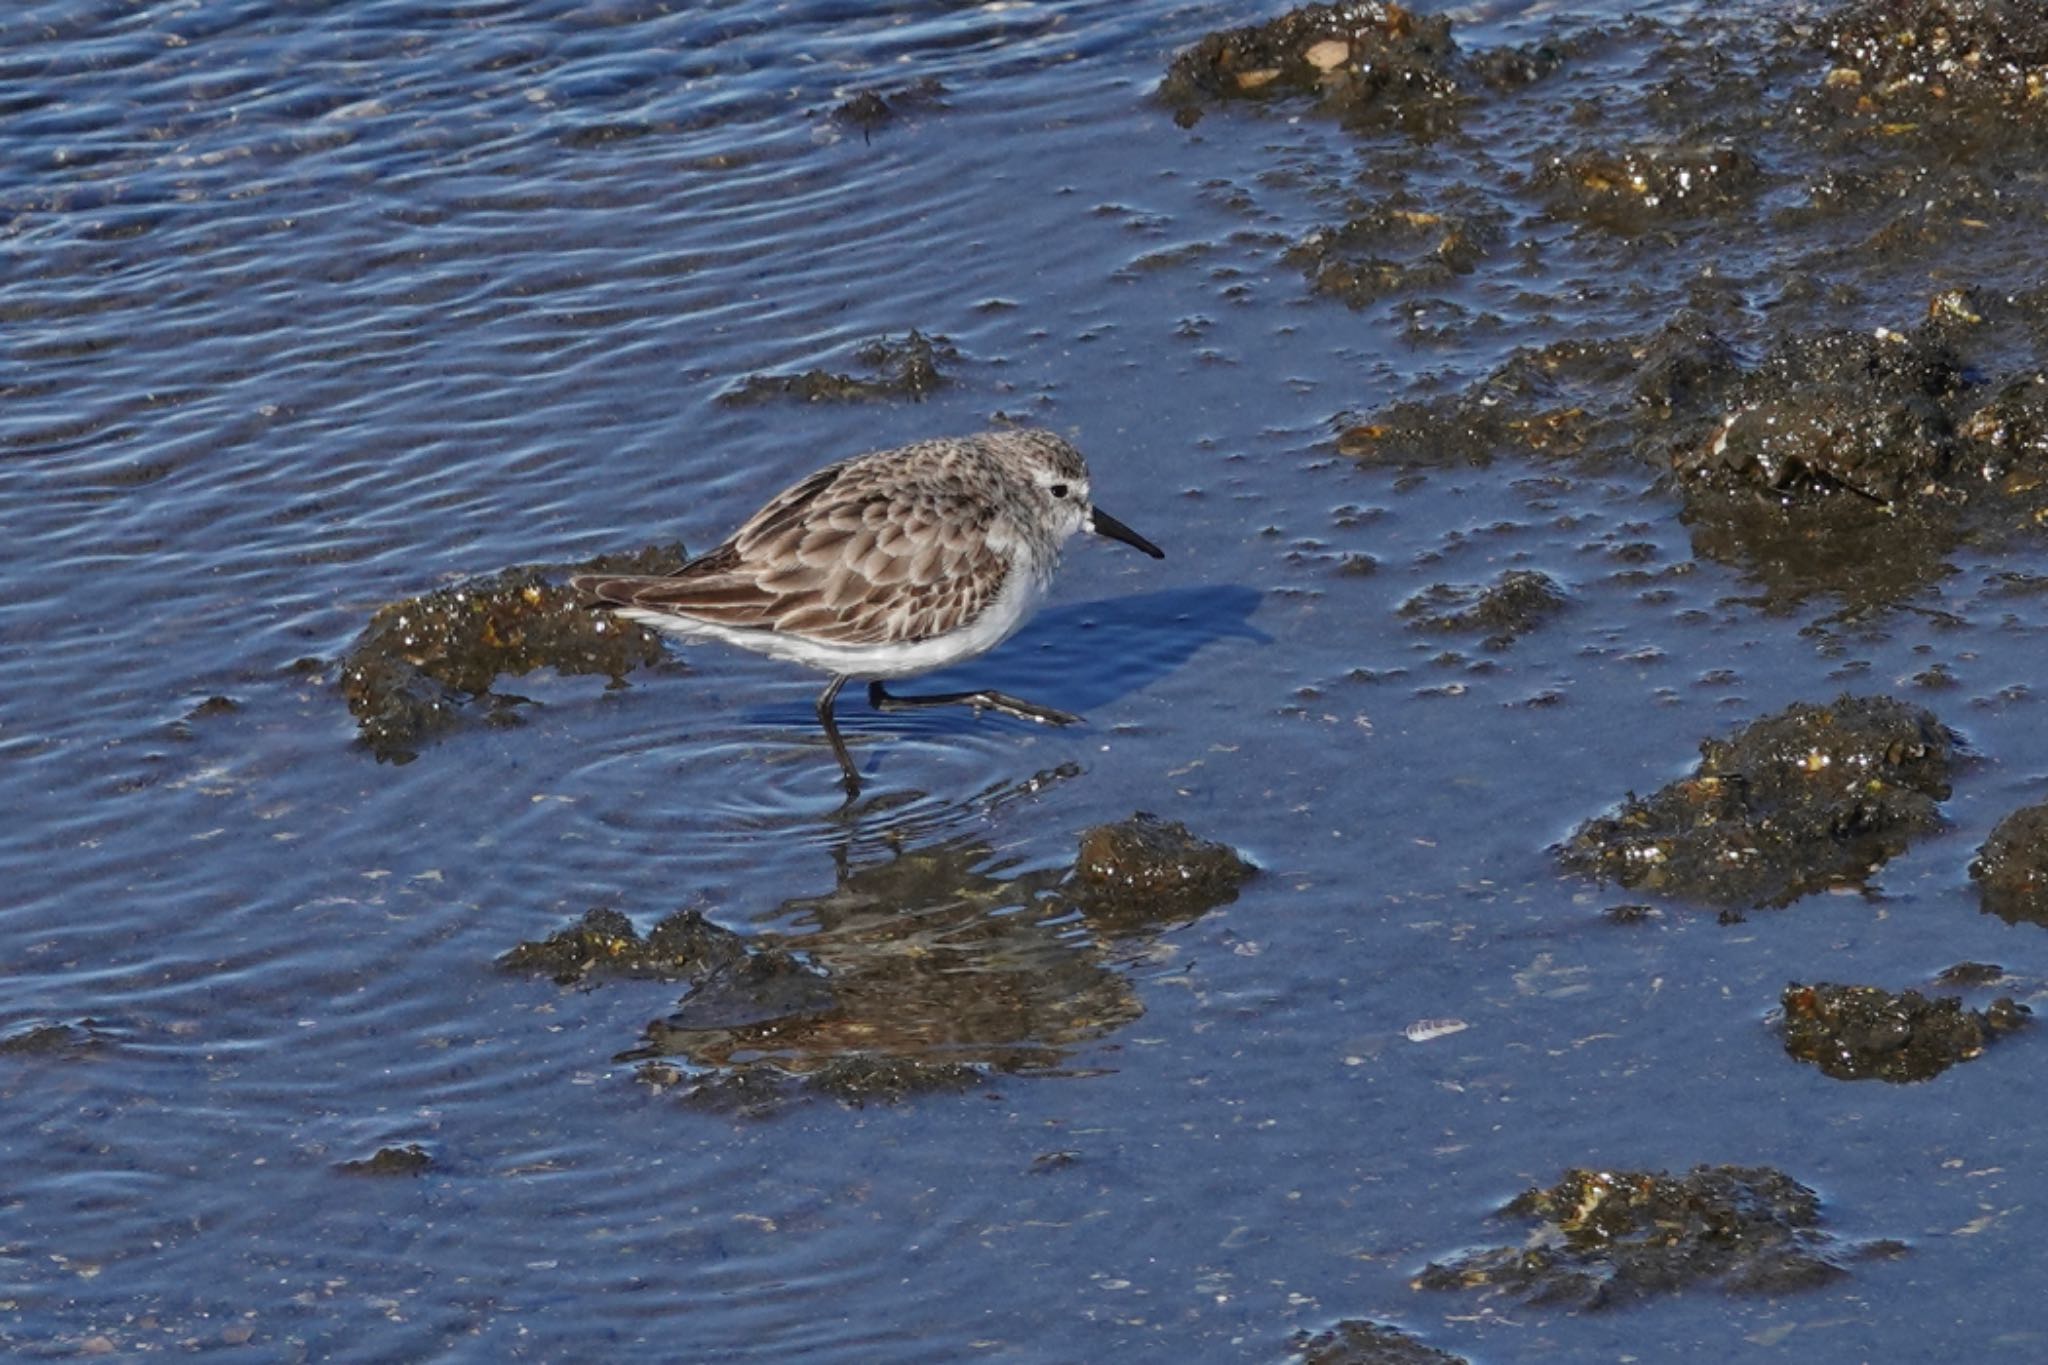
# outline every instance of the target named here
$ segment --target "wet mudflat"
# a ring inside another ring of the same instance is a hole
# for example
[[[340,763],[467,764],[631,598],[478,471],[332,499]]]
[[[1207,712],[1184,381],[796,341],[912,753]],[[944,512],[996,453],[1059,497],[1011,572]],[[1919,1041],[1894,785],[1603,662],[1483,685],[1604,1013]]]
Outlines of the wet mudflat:
[[[1832,1360],[2038,1357],[2040,1053],[2048,640],[2048,271],[2039,252],[2048,24],[1996,1],[1710,7],[1083,5],[832,7],[133,7],[75,1],[0,27],[9,136],[0,164],[5,601],[0,601],[0,942],[0,1347],[23,1359],[245,1348],[271,1358],[585,1359],[631,1351],[758,1359]],[[802,672],[599,629],[559,589],[570,565],[705,547],[799,473],[842,454],[1009,421],[1053,426],[1088,452],[1101,502],[1168,550],[1161,564],[1077,543],[1047,609],[1005,648],[934,684],[993,687],[1089,716],[1086,729],[841,706],[868,788],[846,809]]]

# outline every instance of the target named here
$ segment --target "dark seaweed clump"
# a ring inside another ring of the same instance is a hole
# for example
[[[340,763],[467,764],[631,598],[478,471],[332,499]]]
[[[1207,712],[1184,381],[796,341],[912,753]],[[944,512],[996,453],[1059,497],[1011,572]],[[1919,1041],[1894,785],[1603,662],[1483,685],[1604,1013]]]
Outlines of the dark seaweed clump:
[[[733,388],[720,395],[718,401],[729,406],[748,406],[783,400],[806,402],[868,402],[906,399],[918,401],[952,382],[938,365],[959,359],[958,351],[945,336],[930,336],[913,329],[899,342],[882,337],[866,343],[855,352],[855,362],[870,372],[867,377],[816,369],[794,373],[749,375]]]
[[[478,713],[494,724],[515,724],[525,699],[491,690],[501,676],[520,676],[546,666],[569,675],[602,674],[614,680],[663,656],[659,635],[604,612],[593,612],[560,582],[571,572],[654,574],[673,572],[685,562],[680,543],[619,555],[601,556],[576,566],[521,566],[388,605],[375,614],[344,659],[340,686],[363,740],[380,760],[408,762],[425,739]]]
[[[1615,880],[1623,885],[1725,907],[1778,906],[1833,884],[1857,883],[1919,836],[1939,829],[1959,740],[1927,711],[1893,699],[1845,697],[1830,705],[1798,704],[1744,728],[1731,739],[1703,741],[1697,771],[1644,799],[1631,795],[1617,814],[1588,820],[1560,847],[1560,859],[1569,870]]]
[[[1555,1187],[1529,1189],[1505,1206],[1499,1216],[1536,1221],[1539,1227],[1520,1244],[1478,1251],[1428,1266],[1414,1282],[1417,1288],[1444,1290],[1486,1289],[1530,1303],[1586,1310],[1613,1307],[1665,1293],[1710,1286],[1732,1293],[1778,1294],[1821,1285],[1843,1276],[1844,1248],[1821,1229],[1820,1199],[1813,1191],[1774,1168],[1702,1165],[1685,1174],[1570,1170]],[[1895,1242],[1846,1249],[1848,1255],[1888,1254],[1902,1249]]]
[[[1786,1051],[1796,1059],[1813,1063],[1829,1076],[1845,1080],[1876,1079],[1899,1083],[1929,1080],[1958,1062],[1976,1058],[1993,1037],[2022,1026],[2030,1012],[2007,996],[1997,999],[1986,1012],[1964,1008],[1959,997],[1928,999],[1912,989],[1896,994],[1874,986],[1804,985],[1789,984],[1782,995],[1782,1029]]]
[[[1994,828],[1971,865],[1970,874],[1977,883],[1983,909],[2011,923],[2030,922],[2048,925],[2048,804],[2038,804],[2011,812]]]
[[[1288,1343],[1301,1365],[1468,1365],[1464,1358],[1430,1346],[1393,1327],[1363,1319],[1347,1319],[1319,1333],[1297,1332]]]

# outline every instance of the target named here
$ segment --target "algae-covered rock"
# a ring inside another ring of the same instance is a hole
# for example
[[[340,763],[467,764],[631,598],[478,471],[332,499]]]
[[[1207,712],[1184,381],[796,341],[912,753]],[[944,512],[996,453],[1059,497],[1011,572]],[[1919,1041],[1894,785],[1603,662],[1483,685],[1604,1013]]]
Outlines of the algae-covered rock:
[[[1314,228],[1286,252],[1284,259],[1302,270],[1314,292],[1336,298],[1355,308],[1364,308],[1389,295],[1444,287],[1472,271],[1502,238],[1504,215],[1498,208],[1436,209],[1403,194],[1368,204],[1354,204],[1344,221]]]
[[[434,1158],[426,1148],[416,1142],[402,1145],[382,1147],[370,1157],[350,1160],[339,1163],[336,1169],[346,1174],[376,1177],[403,1176],[417,1176],[423,1174],[433,1166]]]
[[[1965,388],[1962,364],[1932,332],[1918,334],[1834,332],[1790,338],[1738,385],[1728,411],[1700,444],[1677,454],[1673,464],[1688,480],[1753,488],[1795,500],[1844,493],[1881,505],[1936,490],[1949,471],[1955,448],[1956,403]]]
[[[1859,882],[1917,837],[1938,829],[1959,742],[1930,712],[1893,699],[1845,697],[1830,705],[1798,704],[1746,727],[1730,739],[1704,741],[1695,775],[1672,783],[1646,799],[1630,796],[1618,813],[1585,821],[1557,851],[1566,868],[1643,889],[1720,906],[1778,906],[1830,885]]]
[[[1069,888],[1097,928],[1125,927],[1149,921],[1190,917],[1235,899],[1238,887],[1257,870],[1229,846],[1196,837],[1184,826],[1140,811],[1128,820],[1096,827],[1084,833]]]
[[[1620,231],[1642,231],[1672,221],[1745,207],[1763,187],[1763,172],[1754,158],[1737,147],[1716,144],[1666,145],[1649,143],[1614,147],[1592,147],[1546,153],[1537,163],[1532,180],[1559,216],[1579,219]]]
[[[607,613],[591,611],[563,582],[570,572],[657,574],[675,571],[685,561],[681,544],[672,544],[625,555],[600,556],[577,566],[519,566],[383,607],[373,617],[344,660],[340,686],[363,740],[380,759],[403,762],[415,757],[417,744],[475,714],[500,723],[511,721],[523,699],[493,693],[496,680],[548,667],[569,675],[602,674],[615,680],[663,657],[659,635]]]
[[[1419,14],[1400,5],[1369,0],[1359,4],[1309,4],[1268,22],[1210,34],[1173,59],[1159,92],[1170,104],[1189,105],[1205,99],[1262,98],[1288,93],[1320,95],[1337,110],[1358,112],[1380,103],[1413,111],[1445,104],[1459,95],[1457,52],[1448,18]]]
[[[1852,0],[1828,13],[1812,31],[1812,41],[1825,50],[1830,64],[1820,84],[1844,109],[1876,119],[1956,115],[1973,118],[1991,116],[2029,121],[2048,120],[2048,8],[2030,0]]]
[[[1969,869],[1977,884],[1982,908],[2013,924],[2024,921],[2048,925],[2048,804],[2038,804],[2011,812],[1992,831]]]
[[[498,964],[503,970],[545,973],[563,985],[595,976],[644,977],[687,979],[707,976],[744,958],[749,950],[740,936],[710,922],[695,910],[680,911],[661,919],[642,937],[626,915],[601,906],[587,911],[579,921],[538,941],[522,942],[501,956]]]
[[[1774,1295],[1825,1284],[1846,1274],[1843,1261],[1900,1250],[1895,1242],[1846,1247],[1821,1229],[1820,1199],[1812,1190],[1774,1168],[1700,1165],[1681,1177],[1661,1172],[1570,1170],[1556,1186],[1528,1190],[1505,1206],[1498,1216],[1535,1223],[1528,1236],[1515,1244],[1468,1253],[1427,1267],[1414,1281],[1417,1288],[1437,1290],[1484,1290],[1534,1304],[1585,1310],[1610,1308],[1652,1296],[1698,1288]]]
[[[1465,1358],[1431,1347],[1395,1327],[1363,1319],[1347,1319],[1319,1333],[1298,1332],[1289,1340],[1289,1348],[1301,1365],[1467,1365]]]
[[[1927,1080],[1961,1061],[1977,1057],[1992,1038],[2021,1026],[2030,1012],[2006,996],[1994,1001],[1988,1011],[1967,1010],[1958,996],[1929,999],[1914,989],[1895,994],[1878,987],[1791,983],[1782,994],[1781,1030],[1788,1055],[1812,1063],[1837,1080],[1878,1079],[1898,1083]]]
[[[2010,377],[1992,389],[1960,423],[1958,429],[1962,442],[1957,460],[1967,474],[1994,484],[2016,475],[2033,476],[2048,468],[2048,375],[2037,373]]]
[[[952,382],[939,368],[940,362],[958,360],[958,351],[945,336],[928,336],[913,329],[899,342],[883,336],[865,344],[854,354],[856,362],[871,373],[867,377],[816,369],[796,373],[750,375],[717,399],[727,406],[749,406],[779,400],[806,402],[870,402],[903,399],[918,401]]]

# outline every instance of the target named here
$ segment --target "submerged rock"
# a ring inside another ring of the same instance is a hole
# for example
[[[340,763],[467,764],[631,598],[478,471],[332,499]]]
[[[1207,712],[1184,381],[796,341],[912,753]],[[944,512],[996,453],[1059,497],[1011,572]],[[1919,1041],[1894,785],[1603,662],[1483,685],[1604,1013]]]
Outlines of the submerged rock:
[[[869,1102],[894,1103],[918,1094],[959,1092],[978,1087],[985,1079],[980,1067],[940,1060],[855,1054],[838,1058],[809,1077],[809,1084],[820,1092],[859,1108]]]
[[[502,970],[546,973],[561,985],[595,976],[652,977],[667,979],[700,978],[746,958],[749,950],[741,936],[712,923],[695,910],[683,910],[659,920],[643,939],[625,914],[599,906],[588,911],[579,921],[537,942],[522,942],[501,956],[498,963]]]
[[[1504,215],[1498,208],[1477,208],[1467,212],[1432,209],[1402,194],[1370,205],[1356,203],[1344,222],[1314,228],[1285,253],[1285,260],[1303,270],[1312,291],[1339,299],[1354,308],[1363,308],[1391,294],[1439,288],[1475,270],[1490,248],[1502,238]]]
[[[1458,390],[1428,398],[1399,400],[1363,417],[1346,411],[1334,417],[1338,453],[1373,463],[1483,465],[1502,455],[1573,456],[1598,447],[1625,429],[1620,419],[1630,416],[1627,405],[1602,413],[1603,394],[1612,399],[1642,364],[1637,342],[1564,340],[1540,347],[1520,347],[1487,376]]]
[[[1503,1208],[1499,1216],[1537,1222],[1526,1241],[1466,1254],[1444,1263],[1432,1262],[1414,1281],[1416,1288],[1439,1290],[1485,1289],[1533,1304],[1584,1310],[1610,1308],[1659,1294],[1709,1287],[1732,1293],[1778,1294],[1825,1284],[1845,1274],[1842,1260],[1904,1250],[1896,1242],[1846,1247],[1821,1230],[1820,1200],[1812,1190],[1773,1168],[1702,1165],[1685,1174],[1570,1170],[1555,1187],[1529,1189]]]
[[[833,120],[869,134],[911,110],[944,109],[944,96],[950,92],[937,78],[927,76],[898,89],[864,88],[856,91],[830,112]]]
[[[2030,1012],[2007,996],[1994,1001],[1988,1011],[1965,1010],[1958,996],[1929,1000],[1913,989],[1897,994],[1872,986],[1805,985],[1793,982],[1783,991],[1781,1028],[1787,1053],[1797,1059],[1813,1063],[1830,1076],[1843,1080],[1878,1079],[1899,1083],[1927,1080],[1959,1062],[1977,1057],[1994,1036],[2021,1027]]]
[[[401,1146],[388,1146],[381,1148],[372,1156],[338,1163],[336,1169],[347,1174],[369,1176],[421,1175],[433,1166],[434,1160],[430,1152],[420,1144],[412,1143]]]
[[[900,342],[884,337],[866,343],[855,354],[855,361],[872,373],[866,378],[818,369],[791,374],[759,374],[747,376],[737,386],[720,395],[717,401],[728,406],[745,406],[786,399],[805,402],[863,402],[909,399],[918,401],[952,382],[939,368],[939,362],[958,360],[958,352],[945,336],[928,336],[913,329]]]
[[[851,1053],[833,1058],[810,1073],[787,1072],[773,1066],[756,1065],[691,1073],[664,1061],[643,1061],[635,1078],[655,1092],[679,1087],[682,1100],[693,1107],[750,1118],[767,1118],[809,1094],[822,1094],[859,1109],[870,1103],[896,1104],[923,1094],[961,1093],[985,1083],[985,1070],[977,1065],[898,1055]]]
[[[1747,726],[1727,741],[1704,740],[1695,775],[1672,783],[1645,800],[1631,795],[1617,814],[1587,820],[1557,851],[1565,868],[1643,889],[1726,907],[1778,906],[1830,885],[1859,882],[1917,837],[1939,828],[1959,740],[1927,711],[1893,699],[1845,697],[1830,705],[1799,704]]]
[[[658,574],[680,569],[685,557],[680,543],[622,555],[601,556],[576,566],[517,567],[386,606],[374,615],[343,661],[340,686],[363,740],[381,760],[410,761],[422,741],[476,713],[503,724],[517,719],[513,709],[525,699],[492,693],[497,679],[550,667],[563,674],[603,674],[615,680],[663,656],[658,634],[590,608],[558,581],[571,572]]]
[[[2048,802],[2018,809],[2001,820],[1981,847],[1969,873],[1977,883],[1982,909],[2012,923],[2024,921],[2048,925]]]
[[[715,1034],[726,1037],[752,1029],[771,1027],[784,1029],[831,1012],[839,1000],[830,977],[781,948],[754,948],[705,975],[678,1003],[674,1013],[649,1025],[648,1040],[665,1050],[696,1035]]]
[[[1399,609],[1399,614],[1410,621],[1411,628],[1440,633],[1485,633],[1487,648],[1503,649],[1568,606],[1568,598],[1563,588],[1547,575],[1533,570],[1512,570],[1503,572],[1490,586],[1437,584],[1410,598]]]
[[[1347,1319],[1320,1333],[1298,1332],[1289,1340],[1289,1347],[1302,1365],[1467,1365],[1465,1358],[1431,1347],[1394,1327],[1362,1319]]]
[[[98,1026],[90,1019],[76,1024],[58,1022],[31,1025],[0,1037],[0,1056],[19,1056],[42,1055],[47,1056],[84,1054],[105,1045],[107,1040]]]

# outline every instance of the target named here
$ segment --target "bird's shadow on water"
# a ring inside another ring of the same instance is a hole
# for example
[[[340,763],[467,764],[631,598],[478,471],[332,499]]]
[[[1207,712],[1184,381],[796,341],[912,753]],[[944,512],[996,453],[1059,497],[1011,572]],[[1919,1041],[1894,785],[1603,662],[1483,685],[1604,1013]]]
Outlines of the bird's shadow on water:
[[[1042,612],[997,650],[960,666],[891,683],[891,692],[906,696],[992,689],[1085,716],[1143,690],[1182,667],[1209,643],[1231,638],[1269,644],[1271,638],[1248,623],[1264,594],[1243,584],[1178,588],[1061,606]],[[889,713],[874,712],[851,686],[836,712],[843,732],[946,733],[994,723],[1036,729],[1032,722],[986,712],[979,717],[967,706]],[[748,712],[748,722],[776,726],[816,725],[814,707],[778,703]]]

